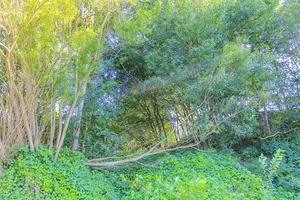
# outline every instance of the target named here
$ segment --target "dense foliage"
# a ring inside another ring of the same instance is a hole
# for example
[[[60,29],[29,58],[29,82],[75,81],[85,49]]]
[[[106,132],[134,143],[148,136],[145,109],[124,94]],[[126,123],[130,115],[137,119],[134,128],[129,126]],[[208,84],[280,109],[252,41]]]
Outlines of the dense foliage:
[[[279,140],[280,139],[273,139],[269,141],[262,144],[257,143],[253,145],[247,147],[243,149],[239,155],[241,159],[243,164],[251,171],[256,174],[260,174],[264,176],[261,170],[262,168],[260,165],[259,160],[258,162],[261,152],[265,156],[269,157],[274,154],[276,150],[280,149],[284,150],[285,155],[282,161],[282,163],[278,169],[277,173],[272,179],[272,185],[283,190],[292,192],[296,194],[300,194],[300,164],[299,160],[300,156],[299,142],[299,132],[294,135],[293,133],[293,137]]]
[[[0,177],[0,199],[219,199],[299,199],[300,185],[300,0],[294,0],[21,0],[0,0],[0,173],[6,170]],[[207,152],[188,151],[184,150],[162,156],[146,157],[158,153],[188,147]],[[87,167],[107,167],[97,172]],[[121,168],[109,169],[116,166]]]
[[[107,43],[103,51],[103,68],[107,74],[101,83],[104,88],[113,82],[114,88],[104,94],[95,94],[95,83],[88,87],[88,96],[84,110],[85,116],[84,121],[89,136],[98,138],[99,133],[113,139],[103,140],[101,145],[120,144],[115,135],[123,140],[122,148],[129,149],[142,148],[159,141],[164,145],[179,143],[182,139],[191,138],[196,142],[200,142],[202,147],[232,148],[239,147],[256,142],[261,138],[276,136],[299,128],[299,118],[293,116],[299,115],[299,56],[290,52],[290,44],[298,45],[299,18],[295,17],[299,14],[299,1],[282,2],[278,1],[227,1],[197,2],[193,1],[141,2],[135,5],[128,5],[124,23],[117,25],[109,35]],[[109,96],[108,102],[102,101],[104,95]],[[93,130],[101,128],[97,133]],[[295,60],[292,64],[289,59]]]
[[[12,162],[10,168],[1,176],[0,183],[0,199],[70,199],[115,199],[116,194],[113,186],[106,177],[100,173],[93,172],[85,166],[85,158],[81,153],[75,152],[65,149],[61,155],[60,160],[56,162],[52,159],[55,151],[43,147],[35,154],[31,154],[28,148],[23,149]]]
[[[149,166],[146,165],[139,169],[129,169],[130,177],[126,172],[124,179],[129,182],[129,189],[125,190],[126,195],[126,199],[267,199],[269,194],[263,186],[262,180],[252,174],[239,164],[237,160],[227,155],[219,155],[214,152],[205,153],[204,152],[183,152],[168,156],[168,158],[162,157],[159,164],[157,160]]]
[[[295,194],[278,190],[272,191],[267,189],[262,178],[251,173],[237,161],[239,160],[228,154],[221,155],[215,151],[203,152],[195,150],[183,151],[178,151],[168,155],[164,155],[148,158],[139,165],[130,165],[117,169],[103,169],[98,172],[87,168],[84,164],[85,159],[81,153],[75,152],[65,149],[62,153],[60,158],[57,162],[53,162],[53,157],[54,151],[41,147],[39,151],[35,154],[31,154],[27,148],[23,149],[18,154],[17,158],[10,164],[10,168],[1,176],[0,183],[0,199],[7,199],[113,199],[200,199],[252,199],[293,199]]]

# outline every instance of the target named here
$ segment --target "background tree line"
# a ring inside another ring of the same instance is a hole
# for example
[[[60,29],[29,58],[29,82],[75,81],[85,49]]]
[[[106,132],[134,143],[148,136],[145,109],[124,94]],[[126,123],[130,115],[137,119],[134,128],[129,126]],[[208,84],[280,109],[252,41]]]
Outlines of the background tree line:
[[[0,20],[1,56],[1,95],[0,99],[1,113],[0,146],[2,158],[13,147],[26,143],[32,151],[36,151],[40,143],[56,149],[56,159],[64,145],[84,152],[89,158],[125,152],[138,151],[158,143],[164,147],[193,142],[199,144],[199,148],[233,148],[237,150],[252,143],[262,144],[275,138],[282,138],[292,141],[298,136],[299,126],[299,16],[299,0],[280,1],[276,0],[234,1],[193,1],[189,0],[147,1],[62,1],[58,0],[38,1],[21,1],[3,0],[1,4]]]
[[[107,76],[103,79],[96,76],[88,88],[88,92],[83,123],[87,131],[82,137],[82,143],[88,146],[85,150],[89,157],[97,154],[111,154],[111,149],[118,146],[122,149],[134,150],[150,146],[159,142],[164,146],[192,142],[201,143],[201,148],[211,147],[240,149],[253,143],[261,143],[279,137],[293,140],[299,127],[299,54],[295,53],[299,50],[298,38],[299,28],[299,2],[295,1],[217,1],[207,3],[200,1],[144,1],[137,4],[125,7],[126,21],[110,31],[104,51],[102,65]],[[103,90],[97,96],[93,91],[101,81]],[[96,143],[92,142],[94,137],[98,138]],[[105,99],[111,102],[105,104]],[[111,116],[108,121],[107,116]]]

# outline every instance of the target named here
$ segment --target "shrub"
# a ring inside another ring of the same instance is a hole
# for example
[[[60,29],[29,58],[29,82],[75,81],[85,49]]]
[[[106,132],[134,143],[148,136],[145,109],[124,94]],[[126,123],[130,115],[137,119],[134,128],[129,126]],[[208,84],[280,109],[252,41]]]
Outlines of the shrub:
[[[280,165],[285,155],[285,153],[283,150],[279,149],[278,149],[274,155],[271,161],[268,162],[268,159],[262,153],[261,156],[259,158],[259,163],[260,161],[266,180],[266,185],[268,188],[273,189],[273,181],[274,177],[278,174],[278,170],[280,169]]]
[[[158,166],[148,167],[143,166],[141,169],[134,168],[119,177],[128,184],[124,199],[164,199],[168,200],[183,199],[208,199],[212,200],[221,199],[226,199],[230,200],[237,199],[267,199],[269,193],[264,187],[261,179],[252,174],[243,167],[232,157],[228,155],[219,155],[215,153],[192,152],[188,151],[187,152],[174,154],[169,156],[165,160],[159,159]]]
[[[259,153],[257,149],[258,148],[256,148],[253,146],[250,146],[246,147],[246,148],[242,150],[242,154],[241,157],[245,160],[257,157],[257,156]]]
[[[87,168],[84,164],[85,159],[81,153],[71,151],[66,149],[62,152],[58,161],[53,160],[54,151],[41,147],[40,147],[38,152],[31,154],[27,148],[21,150],[15,160],[13,160],[10,166],[0,178],[0,199],[68,199],[72,200],[81,199],[116,199],[117,195],[112,186],[106,179],[103,174],[94,172]]]
[[[291,192],[298,194],[300,199],[300,145],[300,141],[298,138],[300,137],[300,133],[295,133],[295,137],[290,140],[274,139],[266,143],[262,146],[262,151],[263,151],[265,155],[271,155],[279,148],[283,149],[286,153],[286,157],[284,158],[282,162],[282,166],[279,170],[276,178],[274,181],[276,187],[280,187],[285,190]]]
[[[27,199],[31,200],[36,199],[66,199],[75,200],[77,199],[114,200],[122,199],[127,200],[179,200],[183,199],[188,200],[199,199],[203,200],[207,199],[212,200],[244,200],[293,199],[295,194],[287,192],[282,188],[276,188],[277,191],[274,198],[271,197],[272,193],[265,187],[261,178],[251,173],[239,163],[235,157],[219,152],[180,151],[166,155],[151,156],[141,161],[142,165],[132,164],[116,169],[106,168],[99,171],[88,169],[84,164],[85,160],[83,154],[64,149],[58,161],[53,160],[54,151],[41,147],[37,153],[30,153],[28,149],[22,149],[11,163],[9,167],[0,177],[0,199],[6,200],[15,199]]]

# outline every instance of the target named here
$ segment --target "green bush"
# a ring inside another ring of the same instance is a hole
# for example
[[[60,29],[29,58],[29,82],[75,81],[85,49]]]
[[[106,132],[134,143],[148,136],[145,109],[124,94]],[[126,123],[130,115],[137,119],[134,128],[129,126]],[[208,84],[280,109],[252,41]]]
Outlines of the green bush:
[[[246,160],[249,159],[257,157],[259,154],[258,149],[253,146],[250,146],[246,147],[246,148],[242,150],[242,154],[241,155],[242,159]]]
[[[282,166],[279,170],[277,177],[274,181],[277,187],[280,187],[285,190],[291,192],[298,194],[298,195],[300,199],[300,145],[300,141],[298,138],[300,137],[300,133],[298,132],[299,133],[294,133],[294,137],[289,140],[278,139],[274,139],[262,145],[262,152],[267,155],[270,155],[274,153],[276,149],[280,148],[284,150],[286,152],[286,156],[284,160],[283,161]]]
[[[133,164],[115,169],[107,168],[98,171],[89,169],[84,165],[85,159],[81,153],[71,151],[67,149],[63,150],[58,161],[53,160],[54,151],[41,147],[37,153],[30,153],[28,149],[23,149],[11,163],[9,167],[0,177],[0,200],[21,199],[56,199],[60,200],[71,199],[116,200],[120,199],[129,200],[172,200],[181,199],[188,200],[199,199],[203,200],[207,199],[212,200],[242,200],[295,199],[293,194],[288,192],[283,188],[276,188],[276,195],[273,194],[265,187],[261,178],[249,172],[246,168],[239,164],[238,159],[230,155],[220,152],[180,151],[165,155],[151,156],[141,162],[141,165]]]
[[[153,165],[153,161],[150,162],[152,166],[148,166],[145,162],[142,168],[131,168],[122,175],[120,175],[121,182],[127,182],[127,188],[122,189],[125,191],[124,198],[129,200],[134,199],[163,199],[168,200],[183,199],[187,200],[192,199],[228,200],[239,199],[247,200],[262,199],[268,199],[270,194],[264,187],[261,179],[248,171],[237,162],[232,156],[213,153],[194,152],[189,151],[185,152],[180,152],[169,156],[165,159],[158,159]]]
[[[13,199],[62,199],[68,199],[72,200],[81,199],[116,199],[117,197],[112,185],[106,179],[103,174],[94,172],[87,168],[84,164],[85,159],[81,153],[71,151],[66,149],[62,152],[58,161],[53,160],[54,151],[41,147],[37,153],[30,153],[28,149],[23,149],[5,172],[0,179],[0,199],[8,200]]]

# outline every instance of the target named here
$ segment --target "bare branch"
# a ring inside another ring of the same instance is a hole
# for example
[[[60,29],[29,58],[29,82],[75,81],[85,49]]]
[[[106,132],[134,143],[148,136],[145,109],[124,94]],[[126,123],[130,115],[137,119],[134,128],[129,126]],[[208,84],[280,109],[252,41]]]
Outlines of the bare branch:
[[[194,143],[188,145],[175,147],[173,148],[169,148],[159,149],[155,151],[153,151],[158,145],[158,144],[153,147],[147,152],[140,155],[136,156],[126,159],[116,161],[102,162],[91,162],[91,160],[86,163],[87,166],[94,167],[114,167],[129,163],[138,161],[148,156],[159,154],[176,150],[181,149],[191,148],[196,146],[200,144],[198,143]]]

